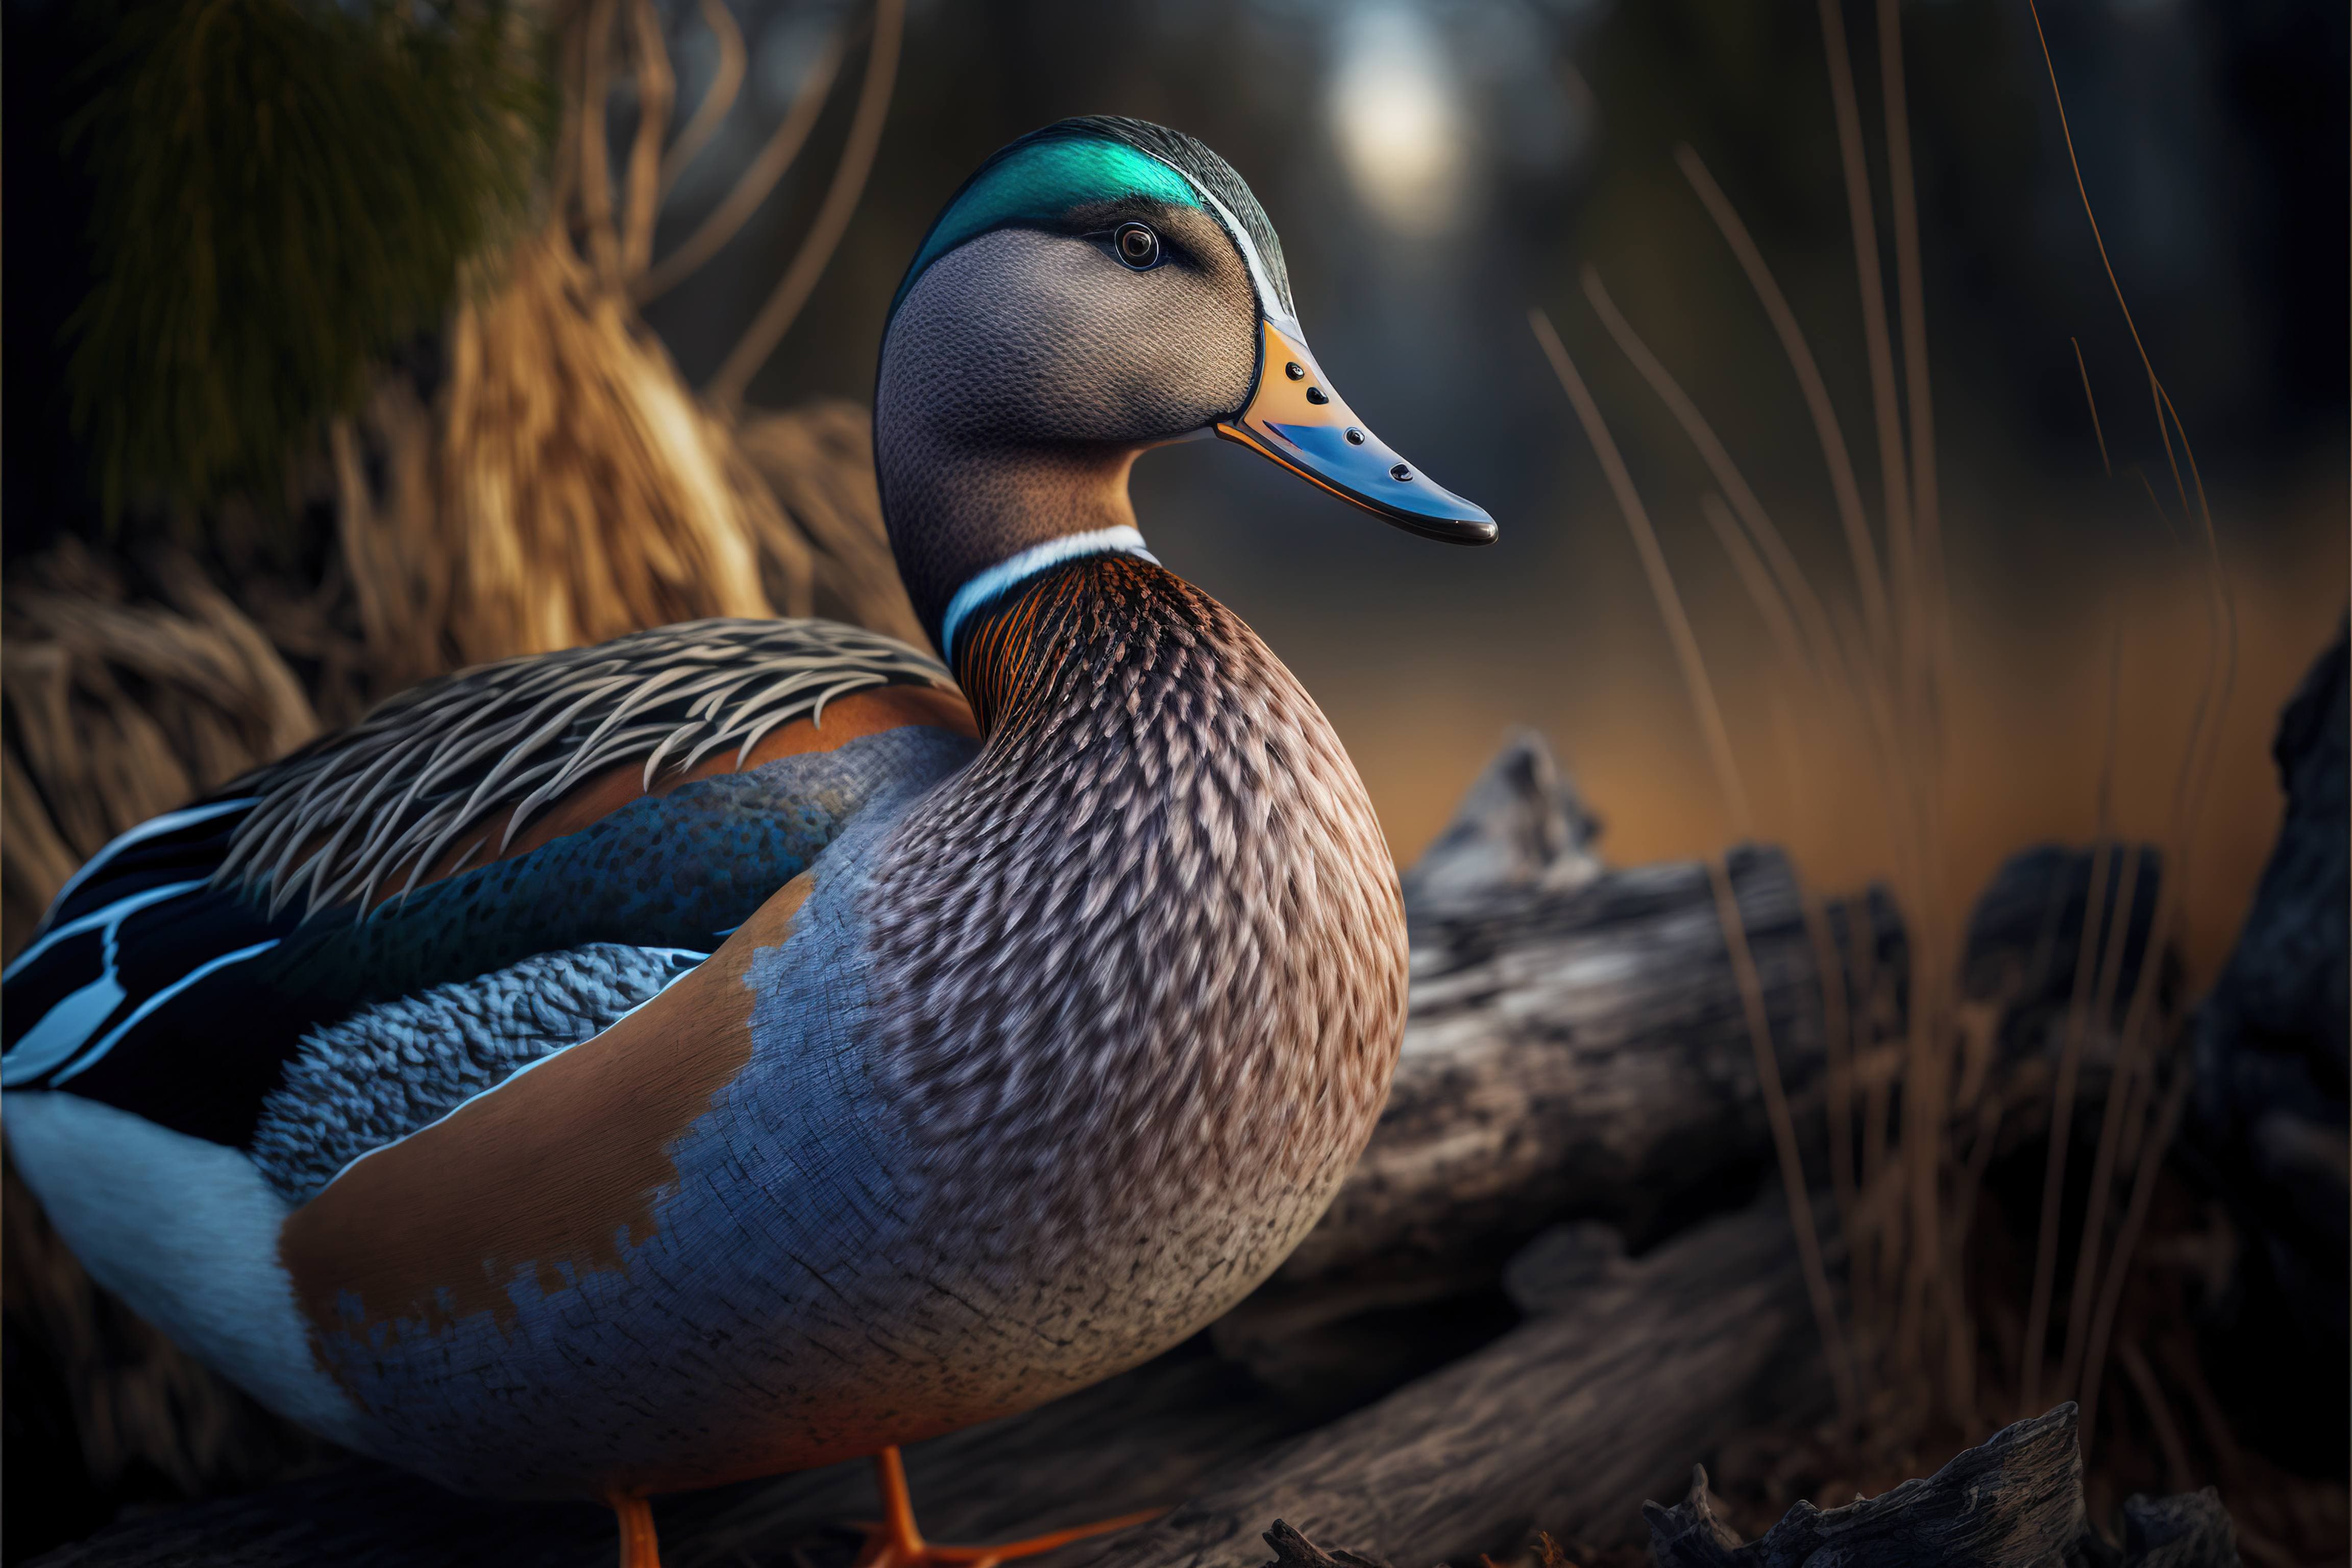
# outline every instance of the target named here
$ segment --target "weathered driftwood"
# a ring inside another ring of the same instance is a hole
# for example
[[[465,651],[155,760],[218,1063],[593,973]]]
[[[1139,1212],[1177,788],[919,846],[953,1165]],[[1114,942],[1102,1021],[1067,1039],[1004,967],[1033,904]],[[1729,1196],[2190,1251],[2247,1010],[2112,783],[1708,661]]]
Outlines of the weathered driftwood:
[[[1707,866],[1687,862],[1604,871],[1591,852],[1593,822],[1531,735],[1516,738],[1467,795],[1458,817],[1405,879],[1413,930],[1412,1009],[1391,1095],[1372,1142],[1324,1220],[1286,1263],[1261,1307],[1313,1314],[1312,1298],[1351,1302],[1367,1280],[1373,1299],[1444,1292],[1493,1268],[1531,1232],[1564,1213],[1606,1217],[1646,1239],[1690,1193],[1768,1158],[1770,1146],[1756,1058]],[[1825,1061],[1821,951],[1791,867],[1777,848],[1736,848],[1727,861],[1789,1094],[1799,1102],[1817,1097]],[[1843,983],[1850,1011],[1862,1011],[1900,966],[1901,924],[1883,900],[1869,898],[1822,908],[1829,937],[1850,954]]]
[[[1688,1495],[1673,1508],[1645,1504],[1657,1568],[2240,1568],[2231,1521],[2212,1489],[2163,1499],[2135,1497],[2123,1505],[2123,1543],[2114,1547],[2093,1533],[2085,1512],[2075,1406],[2067,1403],[2037,1418],[2016,1423],[1953,1459],[1930,1478],[1907,1481],[1884,1494],[1826,1510],[1801,1501],[1757,1542],[1744,1544],[1719,1516],[1704,1468],[1695,1468]]]
[[[1547,1233],[1512,1262],[1506,1281],[1528,1320],[1487,1346],[1268,1455],[1223,1470],[1167,1517],[1101,1547],[1091,1568],[1254,1568],[1264,1560],[1257,1533],[1275,1518],[1391,1563],[1462,1562],[1515,1546],[1537,1527],[1605,1542],[1634,1532],[1627,1500],[1656,1489],[1665,1470],[1730,1427],[1809,1412],[1822,1385],[1813,1329],[1784,1213],[1770,1201],[1692,1229],[1643,1258],[1627,1260],[1609,1228],[1589,1223]]]
[[[1773,1158],[1761,1082],[1709,868],[1696,862],[1605,870],[1591,852],[1592,821],[1532,736],[1517,737],[1467,795],[1460,815],[1406,879],[1414,944],[1412,1007],[1399,1069],[1379,1130],[1328,1213],[1262,1292],[1220,1327],[1221,1342],[1242,1354],[1348,1314],[1472,1289],[1537,1227],[1566,1215],[1606,1217],[1640,1242],[1732,1201]],[[1825,1087],[1832,998],[1867,1039],[1900,1037],[1906,975],[1901,916],[1880,893],[1818,901],[1811,911],[1789,861],[1772,847],[1741,847],[1725,859],[1762,991],[1778,1067],[1817,1182],[1826,1176]],[[2089,853],[2046,846],[2008,862],[1974,910],[1962,967],[1963,994],[1989,1026],[1964,1064],[1959,1103],[2002,1086],[2035,1092],[2064,1032],[2092,877]],[[2117,1014],[2137,984],[2160,872],[2152,851],[2140,850],[2135,910],[2114,991]],[[2096,1106],[2110,1032],[2093,1019],[2083,1047],[2085,1104]],[[1895,1052],[1863,1050],[1857,1073],[1884,1072]]]

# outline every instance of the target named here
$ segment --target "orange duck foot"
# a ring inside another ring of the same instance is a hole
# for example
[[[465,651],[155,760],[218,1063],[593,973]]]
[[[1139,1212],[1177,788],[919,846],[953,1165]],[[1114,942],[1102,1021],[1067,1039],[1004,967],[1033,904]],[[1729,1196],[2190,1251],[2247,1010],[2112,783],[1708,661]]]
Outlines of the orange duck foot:
[[[658,1544],[649,1502],[642,1496],[614,1493],[607,1499],[615,1514],[619,1529],[620,1549],[619,1568],[659,1568]]]
[[[1118,1516],[1013,1542],[989,1546],[940,1546],[926,1543],[916,1525],[900,1452],[893,1446],[874,1456],[886,1518],[870,1528],[854,1568],[992,1568],[1009,1560],[1035,1555],[1078,1540],[1142,1523],[1158,1516],[1161,1510],[1149,1510]],[[639,1568],[634,1560],[625,1558],[625,1568]]]

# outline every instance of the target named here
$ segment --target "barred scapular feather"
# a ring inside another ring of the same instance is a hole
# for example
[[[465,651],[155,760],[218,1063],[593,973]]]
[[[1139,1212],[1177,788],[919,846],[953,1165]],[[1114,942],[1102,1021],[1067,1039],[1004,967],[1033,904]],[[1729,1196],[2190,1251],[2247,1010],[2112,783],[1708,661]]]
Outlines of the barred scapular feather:
[[[667,767],[682,772],[731,744],[739,764],[775,728],[804,717],[821,723],[825,704],[852,691],[897,683],[954,688],[946,669],[930,658],[890,637],[824,620],[708,619],[666,626],[582,648],[485,665],[416,689],[385,702],[341,735],[228,786],[260,797],[237,831],[215,879],[266,890],[273,915],[302,900],[305,917],[346,904],[370,905],[393,874],[406,868],[404,893],[468,829],[511,808],[500,851],[541,807],[603,769],[642,758],[646,789]]]

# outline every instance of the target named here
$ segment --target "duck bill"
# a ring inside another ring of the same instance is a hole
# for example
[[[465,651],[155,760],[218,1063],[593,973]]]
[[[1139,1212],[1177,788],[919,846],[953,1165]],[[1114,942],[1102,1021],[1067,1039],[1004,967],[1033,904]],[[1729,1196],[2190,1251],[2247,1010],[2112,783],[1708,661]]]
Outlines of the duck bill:
[[[1486,510],[1435,483],[1371,432],[1334,391],[1297,332],[1264,321],[1257,384],[1242,413],[1213,426],[1219,436],[1253,449],[1318,486],[1418,535],[1454,544],[1486,544],[1496,539],[1497,527]]]

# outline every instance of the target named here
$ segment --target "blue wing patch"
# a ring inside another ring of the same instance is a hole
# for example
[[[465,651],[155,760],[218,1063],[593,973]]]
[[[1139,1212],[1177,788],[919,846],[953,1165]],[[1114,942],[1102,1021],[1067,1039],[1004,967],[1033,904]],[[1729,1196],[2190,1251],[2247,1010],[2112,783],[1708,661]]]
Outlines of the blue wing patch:
[[[155,819],[110,844],[61,896],[32,945],[5,971],[0,1087],[66,1089],[196,1137],[251,1149],[271,1095],[284,1085],[308,1038],[363,1011],[508,969],[533,957],[602,944],[706,953],[816,858],[878,792],[928,780],[969,760],[975,744],[945,730],[908,727],[858,737],[832,751],[786,756],[739,773],[719,773],[631,802],[601,820],[523,855],[465,871],[363,912],[349,903],[309,914],[296,902],[272,914],[265,888],[213,881],[248,799],[222,799]]]
[[[290,1205],[305,1203],[351,1163],[443,1117],[528,1066],[596,1035],[661,993],[709,956],[702,952],[594,944],[538,955],[478,978],[432,987],[420,994],[371,1006],[306,1035],[279,1087],[268,1094],[249,1152],[265,1177]]]

